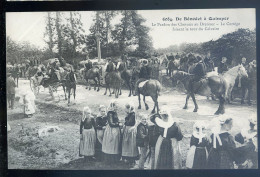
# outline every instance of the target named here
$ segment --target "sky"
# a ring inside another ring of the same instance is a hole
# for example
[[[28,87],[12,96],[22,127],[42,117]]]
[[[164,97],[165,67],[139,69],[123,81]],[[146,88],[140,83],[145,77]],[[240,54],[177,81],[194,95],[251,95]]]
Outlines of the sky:
[[[182,43],[196,43],[205,42],[211,40],[216,40],[224,34],[232,32],[240,28],[244,28],[255,29],[255,9],[204,9],[200,10],[196,9],[185,10],[141,10],[137,12],[146,19],[145,25],[151,29],[149,33],[153,40],[154,48],[165,48],[171,45],[178,45]],[[47,12],[8,12],[6,15],[6,34],[11,37],[14,41],[21,42],[26,41],[41,48],[46,47],[46,43],[44,41],[44,35]],[[89,28],[93,23],[94,11],[87,11],[85,12],[81,11],[82,20],[83,26],[87,34],[89,34]],[[205,30],[205,26],[199,23],[214,23],[215,25],[210,27],[216,30]],[[185,29],[183,25],[194,25],[185,27],[189,29],[189,31],[179,31]],[[119,23],[120,17],[115,18],[113,23]],[[184,18],[198,18],[199,20],[184,20]],[[222,19],[223,20],[209,20],[210,17]],[[164,23],[176,26],[162,26]],[[180,21],[176,21],[176,18],[183,19]],[[191,31],[190,27],[196,30],[197,31]],[[198,31],[198,28],[203,29],[202,31]],[[199,26],[194,26],[196,22]]]

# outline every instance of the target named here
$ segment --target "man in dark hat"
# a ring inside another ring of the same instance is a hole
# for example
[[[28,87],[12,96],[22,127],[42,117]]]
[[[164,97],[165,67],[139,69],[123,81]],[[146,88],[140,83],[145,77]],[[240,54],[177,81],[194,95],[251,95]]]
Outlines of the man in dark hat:
[[[85,69],[86,72],[92,68],[93,68],[93,65],[90,59],[88,59],[86,65],[85,63],[85,68],[86,70]]]
[[[148,66],[148,60],[143,60],[141,64],[141,70],[140,68],[139,78],[136,83],[135,86],[135,96],[138,90],[138,87],[141,82],[151,79],[151,67]]]
[[[218,67],[218,72],[219,74],[223,74],[224,72],[228,71],[228,67],[226,63],[227,59],[226,57],[222,57],[222,60]]]
[[[7,82],[6,80],[7,86],[7,96],[8,104],[9,108],[13,109],[14,107],[15,93],[15,89],[16,85],[14,80],[11,74],[12,73],[7,73]]]

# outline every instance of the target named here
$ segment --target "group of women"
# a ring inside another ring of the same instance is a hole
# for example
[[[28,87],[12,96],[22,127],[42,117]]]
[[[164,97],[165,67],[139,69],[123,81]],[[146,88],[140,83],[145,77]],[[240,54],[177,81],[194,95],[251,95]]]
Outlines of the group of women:
[[[256,118],[249,120],[249,129],[243,129],[240,133],[233,137],[230,132],[233,126],[233,121],[231,117],[223,116],[218,118],[218,125],[211,130],[211,136],[206,135],[206,124],[202,121],[196,121],[193,127],[193,133],[190,139],[190,148],[187,154],[186,161],[182,158],[180,142],[183,138],[183,135],[179,125],[166,108],[162,108],[158,114],[150,115],[140,114],[136,115],[134,104],[128,103],[124,106],[126,114],[124,125],[119,121],[118,114],[118,105],[117,101],[112,101],[107,109],[103,104],[99,108],[99,115],[94,119],[91,114],[90,107],[85,107],[80,125],[80,138],[79,155],[84,156],[86,161],[90,161],[94,160],[101,161],[113,168],[113,166],[119,165],[119,163],[123,163],[130,168],[139,169],[144,169],[145,162],[150,158],[150,169],[181,169],[185,168],[192,169],[222,169],[245,168],[257,168],[257,141]],[[148,116],[153,125],[148,126],[147,120]]]

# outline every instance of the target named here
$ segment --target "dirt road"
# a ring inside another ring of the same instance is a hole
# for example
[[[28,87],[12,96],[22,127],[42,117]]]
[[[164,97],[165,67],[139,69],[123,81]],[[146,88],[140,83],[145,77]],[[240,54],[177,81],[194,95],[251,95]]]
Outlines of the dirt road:
[[[17,102],[14,110],[8,110],[8,122],[12,129],[8,134],[8,168],[13,169],[112,169],[106,166],[102,163],[93,161],[92,165],[83,163],[81,158],[78,156],[79,134],[79,122],[81,118],[81,112],[84,106],[89,106],[94,114],[98,114],[98,108],[100,104],[107,106],[111,100],[116,98],[103,95],[105,91],[103,87],[99,92],[92,90],[86,90],[84,86],[78,85],[77,87],[76,100],[72,100],[71,106],[67,106],[67,101],[64,100],[63,91],[60,89],[55,95],[55,100],[51,100],[48,90],[41,88],[36,100],[37,111],[32,118],[24,118],[23,113],[23,107],[21,103]],[[185,99],[185,95],[172,89],[164,89],[159,98],[159,107],[166,105],[170,108],[172,116],[178,121],[183,133],[185,136],[181,142],[181,147],[183,159],[183,164],[185,164],[185,160],[189,144],[193,123],[197,120],[204,120],[209,125],[208,132],[216,122],[214,113],[217,109],[218,105],[216,101],[207,100],[206,97],[196,96],[198,101],[199,109],[197,113],[193,112],[194,104],[190,101],[189,110],[183,110]],[[238,101],[226,106],[226,114],[234,118],[234,123],[233,134],[237,133],[241,128],[248,124],[247,118],[252,115],[256,115],[256,105],[250,106],[241,106]],[[123,90],[123,94],[117,99],[120,105],[119,118],[124,121],[125,114],[123,110],[124,104],[131,101],[138,107],[138,101],[137,97],[128,97],[128,91]],[[48,135],[41,137],[38,136],[38,130],[47,126],[57,126],[60,128],[58,131],[48,132]],[[19,87],[17,90],[17,96],[30,88],[28,80],[20,80]],[[142,110],[136,110],[137,113],[142,112],[149,115],[153,106],[152,98],[146,98],[147,102],[150,108],[147,112],[142,102]],[[119,169],[127,169],[124,165],[115,167]]]

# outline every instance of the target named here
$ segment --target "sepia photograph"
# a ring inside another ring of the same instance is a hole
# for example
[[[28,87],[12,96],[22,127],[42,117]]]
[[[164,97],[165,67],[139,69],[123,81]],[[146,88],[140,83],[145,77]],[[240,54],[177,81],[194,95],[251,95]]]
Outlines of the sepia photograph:
[[[228,9],[129,10],[16,12],[6,12],[6,61],[7,113],[7,135],[8,169],[57,170],[161,170],[224,169],[258,169],[257,100],[256,18],[256,10],[252,8]]]

